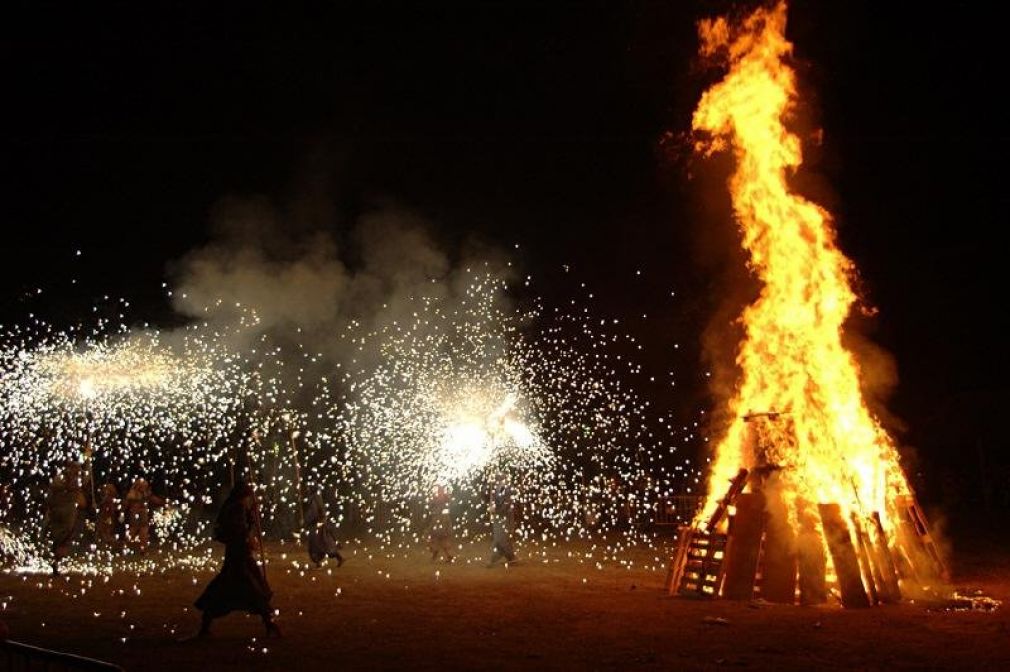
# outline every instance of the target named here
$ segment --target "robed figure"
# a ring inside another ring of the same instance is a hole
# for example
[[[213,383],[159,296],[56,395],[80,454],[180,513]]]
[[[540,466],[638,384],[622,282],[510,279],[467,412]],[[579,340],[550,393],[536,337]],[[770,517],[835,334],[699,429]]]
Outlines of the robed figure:
[[[247,483],[239,481],[232,490],[219,513],[214,530],[214,538],[225,545],[225,558],[220,570],[194,604],[203,614],[199,636],[209,635],[211,621],[234,611],[242,611],[261,616],[268,635],[280,635],[279,629],[273,621],[273,610],[270,602],[272,594],[263,570],[254,558],[254,549],[259,545],[257,515],[252,487]]]
[[[343,564],[344,559],[338,551],[342,548],[336,537],[336,531],[328,516],[325,504],[321,495],[317,492],[310,498],[304,515],[307,551],[313,563],[318,567],[326,557],[336,559],[338,568]]]

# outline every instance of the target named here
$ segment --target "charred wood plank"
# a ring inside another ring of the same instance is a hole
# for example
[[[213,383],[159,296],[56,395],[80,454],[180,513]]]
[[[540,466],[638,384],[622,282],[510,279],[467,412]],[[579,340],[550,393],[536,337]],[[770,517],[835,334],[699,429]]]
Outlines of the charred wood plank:
[[[767,514],[766,529],[761,566],[761,597],[770,602],[784,604],[794,604],[796,600],[797,570],[796,536],[789,522],[786,504],[780,494],[767,492]]]
[[[722,589],[722,596],[728,599],[739,600],[749,600],[753,598],[759,558],[766,517],[765,510],[765,499],[762,493],[742,493],[736,499],[736,513],[731,520],[726,556],[725,576]]]
[[[797,538],[797,555],[799,575],[800,603],[805,606],[818,605],[826,602],[828,594],[826,580],[826,557],[816,518],[809,505],[801,502],[797,509],[800,528]]]
[[[847,608],[864,608],[870,605],[860,572],[859,563],[848,527],[841,513],[841,507],[837,504],[818,504],[825,537],[835,570],[843,606]]]

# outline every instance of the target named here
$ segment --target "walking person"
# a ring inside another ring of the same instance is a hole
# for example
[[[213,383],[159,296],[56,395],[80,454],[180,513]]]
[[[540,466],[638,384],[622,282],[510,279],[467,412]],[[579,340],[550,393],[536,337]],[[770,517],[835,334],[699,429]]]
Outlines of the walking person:
[[[96,522],[96,534],[100,543],[107,548],[115,549],[119,544],[119,537],[117,530],[121,515],[121,504],[116,486],[112,483],[106,483],[101,490],[101,498],[98,504]]]
[[[452,552],[453,534],[453,529],[450,504],[451,504],[448,485],[437,485],[429,507],[430,530],[428,543],[428,547],[432,554],[431,561],[436,561],[441,555],[446,562],[450,562],[455,558]]]
[[[487,567],[492,567],[503,558],[508,563],[517,562],[511,539],[510,524],[512,508],[512,489],[503,475],[499,475],[490,496],[489,507],[489,513],[492,524],[493,541],[491,558]]]
[[[323,560],[328,557],[336,559],[338,569],[344,562],[344,558],[339,552],[341,547],[336,538],[335,530],[328,517],[325,504],[321,495],[317,492],[310,498],[304,517],[305,521],[307,550],[311,560],[319,568]]]
[[[235,485],[224,504],[215,524],[214,539],[225,544],[225,558],[220,570],[194,604],[202,613],[201,627],[195,637],[202,638],[209,635],[212,621],[235,611],[242,611],[260,616],[265,627],[267,636],[280,636],[280,629],[274,621],[271,603],[272,594],[263,570],[257,563],[252,553],[258,542],[255,503],[252,487],[240,479]]]

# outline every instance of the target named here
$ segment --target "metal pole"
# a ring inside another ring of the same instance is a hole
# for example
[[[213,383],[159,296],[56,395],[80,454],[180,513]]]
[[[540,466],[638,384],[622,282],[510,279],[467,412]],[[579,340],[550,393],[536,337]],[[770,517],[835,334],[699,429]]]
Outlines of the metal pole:
[[[85,414],[86,430],[85,453],[88,469],[88,476],[90,484],[91,502],[91,508],[96,517],[95,522],[97,532],[97,504],[95,486],[95,481],[93,459],[93,445],[92,428],[90,406],[87,396],[85,396]]]
[[[265,583],[267,579],[267,569],[259,504],[258,498],[256,492],[251,454],[251,450],[247,448],[246,453],[247,462],[248,480],[252,491],[254,520],[256,528],[256,532],[259,549],[261,570]],[[261,446],[257,430],[253,429],[252,439],[257,446]]]

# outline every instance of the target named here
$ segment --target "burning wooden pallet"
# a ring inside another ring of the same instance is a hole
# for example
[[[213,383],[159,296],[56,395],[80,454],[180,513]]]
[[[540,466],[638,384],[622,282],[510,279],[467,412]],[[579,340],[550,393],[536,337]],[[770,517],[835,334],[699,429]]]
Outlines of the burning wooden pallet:
[[[911,496],[901,499],[898,543],[890,545],[878,512],[865,519],[854,514],[847,521],[839,504],[821,504],[799,512],[798,532],[786,520],[784,502],[777,501],[777,494],[763,490],[762,479],[742,468],[706,524],[682,528],[668,570],[666,586],[669,593],[683,596],[748,600],[759,598],[776,603],[814,605],[827,602],[832,591],[844,607],[857,608],[901,600],[900,579],[911,580],[922,586],[928,577],[946,577],[946,570],[918,504]],[[724,534],[716,532],[724,520],[728,523]]]
[[[719,595],[723,577],[723,565],[729,535],[703,531],[696,527],[682,526],[679,531],[677,547],[671,560],[666,582],[667,590],[672,593],[676,592],[684,596],[713,597]],[[746,485],[748,471],[742,469],[733,480],[729,489],[708,521],[707,530],[715,530],[717,526]]]
[[[905,572],[924,582],[933,577],[938,577],[945,581],[950,581],[949,571],[932,537],[924,514],[914,496],[909,495],[897,498],[896,507],[899,511],[898,530],[902,548],[908,549],[902,558],[902,567]]]
[[[679,531],[677,547],[671,561],[666,583],[669,592],[675,592],[683,596],[704,597],[713,597],[717,595],[722,578],[722,567],[728,535],[700,533],[694,528],[683,526]]]

